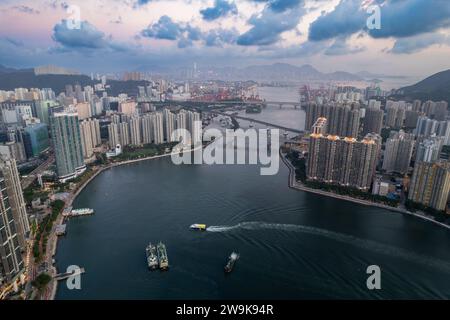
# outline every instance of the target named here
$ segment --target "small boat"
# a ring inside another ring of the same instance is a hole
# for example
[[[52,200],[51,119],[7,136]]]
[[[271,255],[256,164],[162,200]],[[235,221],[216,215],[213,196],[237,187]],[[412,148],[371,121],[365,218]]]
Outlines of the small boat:
[[[232,252],[227,263],[224,268],[225,273],[231,273],[233,270],[235,263],[239,258],[239,254],[235,252]]]
[[[190,229],[202,231],[205,231],[207,228],[206,224],[192,224],[190,227]]]
[[[156,247],[150,243],[147,247],[146,250],[147,261],[148,267],[150,270],[154,270],[158,268],[159,262],[158,264],[157,252]]]
[[[159,266],[161,270],[167,270],[169,267],[168,258],[166,249],[165,245],[161,242],[159,242],[157,246],[157,251],[159,262]]]

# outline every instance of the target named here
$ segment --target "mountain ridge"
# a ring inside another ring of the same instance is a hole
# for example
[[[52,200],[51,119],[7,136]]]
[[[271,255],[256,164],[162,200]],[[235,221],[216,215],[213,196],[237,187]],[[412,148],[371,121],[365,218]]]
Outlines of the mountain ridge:
[[[420,81],[415,84],[401,88],[397,90],[396,95],[407,99],[419,99],[423,101],[427,100],[431,100],[436,101],[442,100],[450,102],[450,68],[436,73],[427,77]]]

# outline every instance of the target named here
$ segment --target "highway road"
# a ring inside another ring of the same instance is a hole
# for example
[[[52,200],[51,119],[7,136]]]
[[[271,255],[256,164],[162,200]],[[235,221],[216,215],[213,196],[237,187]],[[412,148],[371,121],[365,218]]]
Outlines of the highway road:
[[[52,154],[49,158],[35,169],[24,178],[22,179],[21,184],[23,190],[30,186],[34,181],[37,178],[38,174],[41,174],[48,169],[50,165],[54,162],[55,158]]]

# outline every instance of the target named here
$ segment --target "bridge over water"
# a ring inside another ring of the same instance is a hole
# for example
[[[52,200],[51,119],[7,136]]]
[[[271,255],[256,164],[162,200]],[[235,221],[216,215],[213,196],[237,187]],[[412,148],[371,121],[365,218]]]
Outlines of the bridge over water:
[[[276,105],[280,107],[280,110],[284,106],[292,106],[296,109],[301,107],[301,102],[283,101],[243,101],[239,100],[233,101],[225,101],[219,100],[209,101],[195,100],[183,101],[171,100],[167,100],[163,103],[174,103],[184,105],[197,106],[222,105],[228,106],[237,105],[242,105],[240,106],[249,105]]]
[[[290,132],[292,132],[302,134],[304,133],[304,131],[297,129],[290,128],[275,124],[260,120],[259,120],[252,118],[245,117],[237,115],[233,115],[222,112],[214,111],[213,113],[231,117],[234,118],[253,122],[276,128]]]

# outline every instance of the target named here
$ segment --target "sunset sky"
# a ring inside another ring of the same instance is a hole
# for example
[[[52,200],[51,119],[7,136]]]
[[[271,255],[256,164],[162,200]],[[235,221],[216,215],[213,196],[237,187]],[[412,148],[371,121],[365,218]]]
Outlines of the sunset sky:
[[[377,73],[424,76],[450,68],[450,1],[446,0],[207,0],[50,0],[24,1],[0,0],[0,64],[13,67],[31,67],[50,63],[86,71],[122,71],[154,66],[172,67],[187,66],[195,62],[200,66],[240,66],[286,62],[298,65],[309,63],[321,71],[328,72],[339,70],[354,72],[365,70]],[[367,7],[378,3],[381,10],[381,30],[367,30]],[[72,18],[66,9],[70,6],[79,6],[81,15],[81,29],[70,29],[66,20]]]

